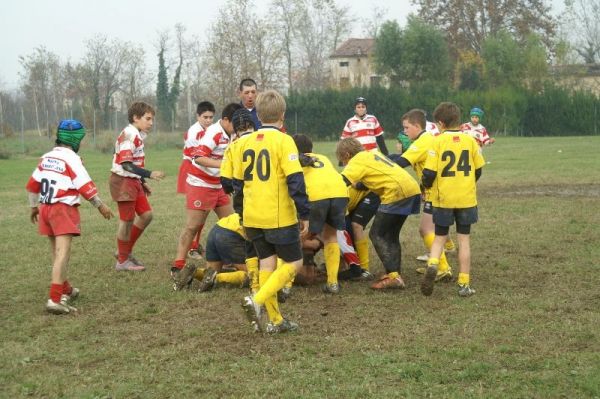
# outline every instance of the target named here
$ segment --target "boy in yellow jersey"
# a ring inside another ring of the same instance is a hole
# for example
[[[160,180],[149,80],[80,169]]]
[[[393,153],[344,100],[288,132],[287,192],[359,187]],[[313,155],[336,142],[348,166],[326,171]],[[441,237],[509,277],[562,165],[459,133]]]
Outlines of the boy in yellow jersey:
[[[325,155],[312,153],[313,143],[309,137],[298,133],[293,138],[300,154],[300,162],[303,168],[304,175],[308,197],[310,203],[309,232],[313,237],[322,234],[324,246],[324,253],[327,276],[327,282],[323,287],[324,293],[338,294],[340,290],[338,275],[340,259],[340,247],[337,241],[337,231],[345,230],[345,215],[348,202],[348,190],[343,179]]]
[[[458,242],[459,275],[458,280],[460,296],[470,296],[476,292],[470,286],[470,226],[478,221],[476,183],[481,175],[484,160],[477,142],[471,136],[463,134],[460,129],[460,109],[455,103],[443,102],[436,107],[433,115],[443,133],[434,140],[423,169],[422,184],[431,190],[430,196],[433,208],[433,222],[435,226],[435,237],[432,247],[427,269],[421,287],[421,292],[426,296],[431,295],[440,264],[440,256],[447,238],[450,226],[456,223]]]
[[[404,288],[405,284],[400,274],[401,270],[401,251],[399,235],[406,218],[411,214],[418,214],[420,203],[420,189],[418,184],[410,174],[379,152],[371,152],[363,151],[362,147],[356,139],[348,138],[340,141],[336,149],[337,158],[345,165],[342,175],[347,185],[352,185],[356,188],[365,187],[379,196],[381,203],[377,211],[369,236],[385,269],[386,273],[381,279],[373,284],[371,288],[379,290],[395,288]]]
[[[257,114],[262,124],[262,128],[250,134],[241,141],[237,150],[241,157],[234,158],[233,185],[237,195],[242,196],[242,201],[235,201],[236,210],[241,216],[246,235],[253,244],[259,258],[259,279],[260,289],[255,295],[245,297],[241,305],[252,325],[260,331],[265,331],[261,318],[263,305],[267,310],[270,321],[265,330],[269,333],[279,333],[296,330],[298,325],[283,318],[277,304],[277,292],[293,279],[304,263],[299,236],[307,234],[309,209],[304,179],[297,149],[292,138],[279,130],[283,124],[286,104],[282,95],[272,89],[259,94],[256,102]],[[275,270],[278,257],[284,261],[283,265]],[[300,220],[300,230],[298,224],[298,215]]]
[[[402,122],[404,131],[412,143],[404,153],[400,156],[394,154],[389,157],[401,167],[404,168],[412,166],[416,173],[418,179],[422,181],[423,170],[429,151],[433,144],[435,137],[431,132],[425,130],[426,123],[425,112],[419,109],[413,109],[402,116]],[[433,223],[432,212],[432,206],[430,196],[430,189],[422,187],[422,198],[424,202],[423,211],[420,222],[419,232],[427,249],[430,250],[435,237],[435,227]],[[439,259],[438,274],[435,281],[448,280],[452,279],[452,272],[443,250]]]

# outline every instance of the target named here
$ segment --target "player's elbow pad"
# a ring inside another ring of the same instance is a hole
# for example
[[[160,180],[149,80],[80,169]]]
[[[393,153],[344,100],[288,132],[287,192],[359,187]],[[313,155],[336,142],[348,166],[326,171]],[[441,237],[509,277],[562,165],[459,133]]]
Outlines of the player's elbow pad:
[[[431,188],[436,177],[436,172],[433,171],[428,169],[424,169],[423,172],[422,181],[422,185],[426,188]]]
[[[234,190],[233,183],[232,179],[231,179],[224,177],[221,176],[220,178],[221,184],[225,193],[227,194],[231,194]]]
[[[482,174],[482,168],[479,168],[475,170],[475,180],[478,181]]]

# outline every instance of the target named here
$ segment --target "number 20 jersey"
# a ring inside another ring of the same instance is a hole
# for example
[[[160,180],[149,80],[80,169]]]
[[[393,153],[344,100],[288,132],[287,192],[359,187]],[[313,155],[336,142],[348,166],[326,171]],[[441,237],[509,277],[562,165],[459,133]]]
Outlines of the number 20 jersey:
[[[297,223],[296,209],[293,200],[289,195],[286,177],[302,171],[296,146],[292,138],[276,129],[272,128],[263,128],[244,136],[243,140],[236,144],[236,158],[233,162],[233,179],[244,181],[243,196],[243,226],[250,227],[268,229],[290,226]]]
[[[434,139],[425,164],[425,168],[437,173],[430,194],[430,199],[434,207],[457,209],[477,206],[475,170],[484,166],[485,162],[477,142],[471,136],[455,131],[446,131]]]
[[[26,187],[27,191],[34,193],[40,193],[40,202],[46,204],[63,203],[72,206],[76,206],[80,204],[79,194],[88,200],[97,194],[97,189],[85,168],[80,158],[75,152],[68,148],[62,147],[55,147],[53,150],[43,155],[37,167],[34,171]]]

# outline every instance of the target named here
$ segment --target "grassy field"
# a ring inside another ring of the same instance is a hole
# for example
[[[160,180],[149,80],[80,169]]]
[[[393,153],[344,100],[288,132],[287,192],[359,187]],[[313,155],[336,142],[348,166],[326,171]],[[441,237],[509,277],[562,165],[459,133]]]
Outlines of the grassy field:
[[[478,294],[468,299],[458,298],[454,284],[441,284],[428,299],[420,295],[416,256],[424,253],[417,229],[418,218],[409,219],[402,232],[403,274],[409,289],[399,292],[373,293],[365,283],[346,283],[339,297],[324,296],[317,287],[295,288],[293,298],[281,307],[288,318],[300,322],[300,332],[271,338],[253,334],[238,305],[245,291],[222,288],[207,294],[171,291],[167,265],[173,257],[184,214],[184,198],[175,195],[176,174],[180,161],[180,150],[148,148],[148,168],[165,170],[170,177],[159,183],[153,183],[155,219],[136,247],[136,255],[150,267],[142,274],[114,272],[115,221],[106,221],[87,203],[81,207],[83,236],[75,241],[69,271],[70,281],[82,290],[76,316],[56,317],[43,312],[50,280],[50,246],[29,222],[24,186],[37,161],[33,155],[0,161],[0,230],[2,282],[0,298],[0,397],[94,398],[241,397],[344,398],[452,397],[459,398],[600,398],[600,162],[598,156],[600,137],[502,138],[484,153],[488,162],[480,184],[480,222],[472,230],[473,265],[472,283]],[[107,183],[111,155],[85,147],[81,153],[105,200],[109,198]],[[317,150],[332,155],[333,143],[321,143]],[[373,271],[382,271],[372,252]],[[450,255],[451,264],[456,265],[456,255]]]

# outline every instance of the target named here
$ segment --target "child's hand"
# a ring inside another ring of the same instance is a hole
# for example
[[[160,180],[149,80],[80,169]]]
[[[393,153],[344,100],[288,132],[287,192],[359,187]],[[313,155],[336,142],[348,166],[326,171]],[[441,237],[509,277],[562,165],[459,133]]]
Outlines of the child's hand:
[[[35,208],[31,208],[30,219],[33,224],[37,223],[38,219],[39,212],[39,208],[37,207],[33,207]]]
[[[143,184],[142,182],[142,187],[146,195],[149,196],[151,195],[152,191],[151,187],[145,182]]]
[[[98,208],[98,210],[104,218],[108,220],[112,217],[113,217],[113,214],[111,210],[107,205],[103,204],[101,204]]]
[[[150,177],[151,179],[159,181],[163,179],[166,176],[164,172],[162,171],[152,171]]]
[[[299,223],[300,231],[300,235],[301,239],[305,239],[307,237],[308,233],[308,229],[309,225],[308,220],[300,220]]]

